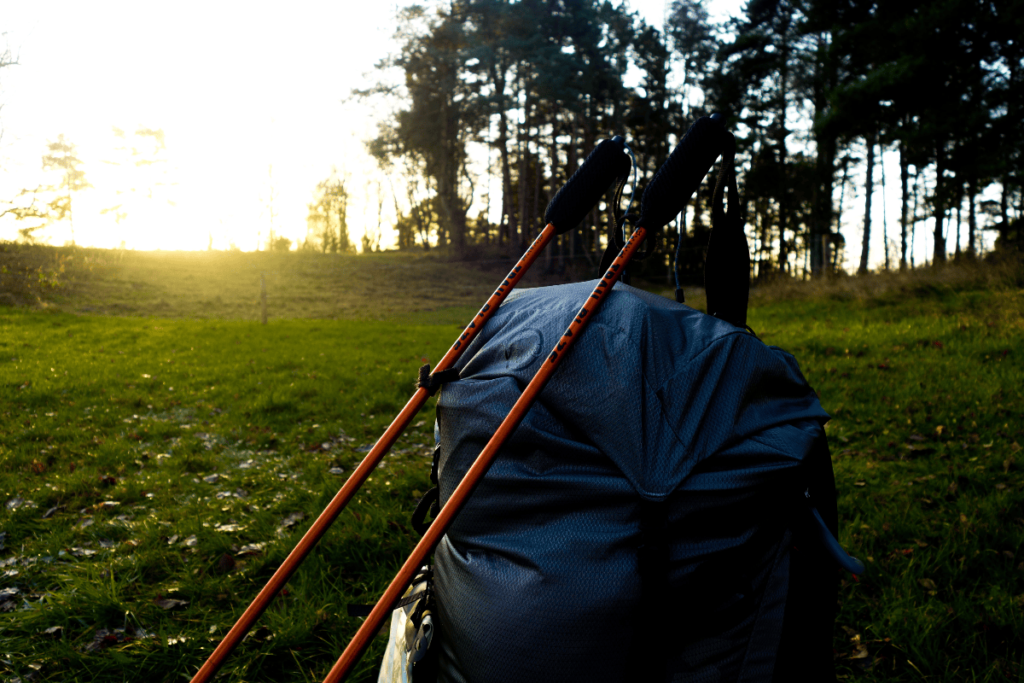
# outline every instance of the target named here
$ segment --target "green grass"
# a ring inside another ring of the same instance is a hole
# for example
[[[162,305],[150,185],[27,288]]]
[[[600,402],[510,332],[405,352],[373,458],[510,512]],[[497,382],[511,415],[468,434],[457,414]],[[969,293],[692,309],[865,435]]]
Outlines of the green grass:
[[[0,308],[33,306],[75,313],[172,318],[260,320],[261,274],[267,292],[267,315],[270,320],[302,318],[392,320],[406,322],[434,322],[437,315],[443,322],[466,323],[515,263],[495,252],[485,259],[464,263],[450,263],[442,252],[382,253],[363,255],[322,254],[306,252],[145,252],[24,245],[0,242]],[[569,276],[544,273],[554,266],[543,261],[523,278],[522,287],[564,281]]]
[[[400,321],[275,319],[265,327],[241,320],[101,316],[7,307],[0,311],[0,589],[0,654],[0,678],[45,681],[182,681],[195,671],[326,503],[408,397],[422,357],[437,362],[473,308],[447,301],[445,310],[403,309]],[[765,341],[793,351],[833,419],[828,428],[840,497],[841,541],[869,567],[859,581],[843,576],[835,643],[841,674],[851,680],[1024,681],[1024,309],[1024,290],[937,286],[901,292],[897,286],[861,296],[756,297],[749,322]],[[432,405],[421,417],[259,622],[260,627],[226,663],[224,681],[320,681],[358,626],[345,605],[374,602],[417,539],[407,522],[419,492],[428,487]],[[376,681],[383,634],[351,680]],[[71,289],[52,301],[68,311],[77,307]]]
[[[436,362],[457,333],[454,326],[420,326],[375,322],[283,321],[266,327],[235,321],[178,321],[16,313],[0,317],[0,385],[3,397],[0,430],[2,561],[0,588],[18,589],[9,614],[0,615],[0,666],[20,678],[41,664],[38,681],[179,680],[197,667],[218,636],[222,636],[344,480],[330,469],[351,470],[409,395],[422,358]],[[227,666],[231,680],[318,680],[359,624],[346,614],[346,604],[373,602],[417,538],[407,524],[415,489],[426,490],[432,447],[432,411],[427,410],[336,524],[263,619],[263,636],[249,639]],[[380,649],[363,660],[361,679],[369,679]],[[169,598],[187,600],[187,606],[165,611],[156,601]],[[295,512],[305,517],[289,530],[281,528]],[[252,555],[238,552],[254,542],[267,545]],[[104,630],[114,635],[90,650]]]
[[[1024,680],[1024,475],[1024,291],[948,292],[904,298],[895,295],[861,302],[807,301],[780,303],[755,309],[750,322],[766,341],[794,352],[833,420],[827,425],[840,497],[841,539],[849,551],[865,560],[869,571],[859,581],[843,578],[836,643],[848,675],[859,680],[918,680],[922,674],[934,680]],[[869,657],[851,659],[865,643]]]

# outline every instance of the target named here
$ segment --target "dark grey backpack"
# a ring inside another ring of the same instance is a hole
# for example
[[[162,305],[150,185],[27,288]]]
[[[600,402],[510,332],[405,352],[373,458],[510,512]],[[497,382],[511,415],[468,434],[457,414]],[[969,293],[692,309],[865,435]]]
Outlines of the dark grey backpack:
[[[856,565],[836,544],[835,489],[823,425],[828,418],[791,355],[732,325],[666,299],[619,284],[476,489],[435,551],[433,585],[436,598],[431,668],[443,682],[761,681],[834,679],[831,646],[837,583],[836,560]],[[483,330],[459,363],[461,379],[442,388],[437,409],[439,498],[443,505],[595,284],[591,282],[515,292]]]

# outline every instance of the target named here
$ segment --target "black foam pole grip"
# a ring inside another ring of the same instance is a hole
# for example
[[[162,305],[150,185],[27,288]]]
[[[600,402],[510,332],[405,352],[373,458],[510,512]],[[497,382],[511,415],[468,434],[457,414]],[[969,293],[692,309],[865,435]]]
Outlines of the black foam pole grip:
[[[631,162],[625,151],[625,141],[620,135],[611,139],[602,141],[591,153],[584,162],[552,199],[546,210],[545,222],[554,225],[558,234],[563,234],[575,228],[601,199],[611,184],[618,178],[628,174]]]
[[[722,123],[720,114],[698,119],[689,129],[670,156],[655,174],[642,195],[640,217],[636,224],[653,233],[659,230],[671,221],[683,208],[687,200],[696,190],[716,159],[724,150],[729,135]]]

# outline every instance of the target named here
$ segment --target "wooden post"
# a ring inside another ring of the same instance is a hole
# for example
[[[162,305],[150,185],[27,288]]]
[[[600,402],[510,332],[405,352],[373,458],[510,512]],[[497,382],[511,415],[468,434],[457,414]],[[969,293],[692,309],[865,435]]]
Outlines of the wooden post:
[[[261,290],[260,294],[261,316],[261,323],[266,326],[267,322],[267,295],[265,279],[265,274],[261,271],[260,280],[260,286]]]

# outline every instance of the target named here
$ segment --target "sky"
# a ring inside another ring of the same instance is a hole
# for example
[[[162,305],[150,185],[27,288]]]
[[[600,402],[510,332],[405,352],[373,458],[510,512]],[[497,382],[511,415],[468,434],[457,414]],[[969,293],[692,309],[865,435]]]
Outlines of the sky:
[[[392,38],[398,4],[367,2],[208,2],[145,3],[120,1],[80,2],[38,0],[7,4],[0,18],[0,33],[19,64],[0,70],[0,201],[16,197],[20,191],[54,181],[40,166],[47,143],[62,135],[75,145],[92,188],[73,197],[75,242],[87,246],[177,250],[236,247],[253,251],[271,229],[295,241],[305,237],[307,208],[315,186],[335,169],[347,176],[353,199],[349,209],[351,236],[358,244],[364,224],[376,227],[378,186],[387,194],[389,183],[363,149],[389,105],[352,98],[351,93],[376,81],[375,65],[396,48]],[[125,161],[125,146],[145,141],[155,162],[134,175],[111,162]],[[887,208],[891,230],[898,215],[898,166],[892,153],[886,156]],[[662,26],[665,0],[628,0],[651,25]],[[389,195],[384,203],[382,246],[392,246],[394,213]],[[740,0],[712,0],[712,15],[722,16],[739,11]],[[54,245],[72,239],[67,225],[48,227],[44,237]],[[0,239],[13,239],[24,224],[0,217]],[[157,151],[153,138],[132,139],[139,128],[164,131],[164,148]],[[113,213],[100,212],[120,204],[125,215],[118,224]],[[844,229],[852,247],[860,232]]]

